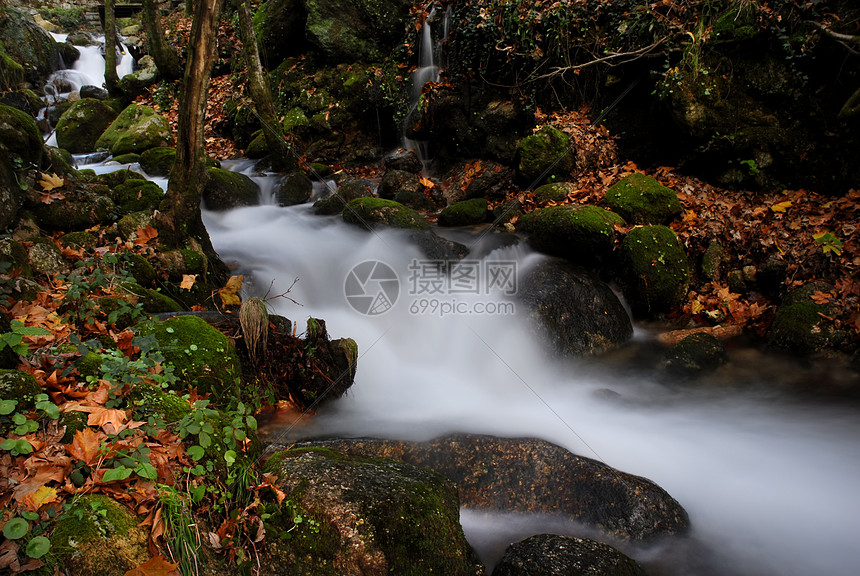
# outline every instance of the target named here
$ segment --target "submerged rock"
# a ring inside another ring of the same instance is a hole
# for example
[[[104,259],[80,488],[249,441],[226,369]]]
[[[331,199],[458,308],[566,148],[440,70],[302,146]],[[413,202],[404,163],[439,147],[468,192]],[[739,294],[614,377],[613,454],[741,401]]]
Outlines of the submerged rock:
[[[310,199],[313,188],[313,184],[309,177],[300,172],[296,172],[287,175],[279,186],[276,193],[277,201],[280,206],[290,206],[305,203]]]
[[[608,545],[590,539],[569,537],[550,534],[539,534],[510,545],[493,571],[492,576],[645,576],[645,572],[634,560]]]
[[[456,485],[438,473],[408,464],[384,459],[343,455],[324,447],[306,447],[280,452],[269,458],[263,469],[279,478],[278,486],[289,496],[279,507],[269,506],[266,512],[272,515],[266,520],[267,573],[300,576],[334,576],[348,574],[381,576],[389,574],[402,575],[436,574],[448,576],[474,576],[478,568],[472,560],[470,549],[459,523],[459,505]]]
[[[645,540],[658,536],[684,533],[688,528],[688,515],[676,500],[650,480],[619,471],[595,460],[576,455],[559,446],[535,438],[504,438],[467,434],[456,434],[421,443],[389,440],[357,439],[305,442],[294,445],[298,449],[327,448],[351,456],[388,458],[432,469],[453,481],[460,490],[461,505],[478,509],[568,515],[611,536],[627,540]]]
[[[320,215],[333,215],[342,213],[349,202],[358,198],[370,197],[373,194],[369,182],[365,180],[349,180],[338,186],[337,192],[326,198],[316,201],[313,206],[315,214]]]
[[[679,376],[687,376],[691,377],[712,371],[726,362],[727,358],[725,348],[721,341],[711,334],[702,332],[690,335],[674,346],[666,353],[662,367],[670,373]]]
[[[556,355],[567,356],[598,355],[619,346],[632,336],[632,326],[626,311],[618,298],[607,285],[594,275],[564,262],[550,260],[540,264],[522,280],[518,294],[520,301],[526,305],[529,318],[539,336]]]

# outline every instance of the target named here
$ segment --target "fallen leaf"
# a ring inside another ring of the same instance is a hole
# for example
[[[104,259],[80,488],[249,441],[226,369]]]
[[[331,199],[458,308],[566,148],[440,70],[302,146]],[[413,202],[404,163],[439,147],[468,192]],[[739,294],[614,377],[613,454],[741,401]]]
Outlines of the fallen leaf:
[[[49,205],[55,201],[64,200],[65,198],[64,194],[57,192],[48,192],[40,195],[40,202],[44,204]]]
[[[144,228],[138,228],[135,233],[136,237],[134,243],[141,246],[147,244],[151,240],[158,236],[158,230],[151,226],[147,226]]]
[[[87,421],[88,426],[99,426],[104,431],[109,434],[116,434],[128,417],[125,411],[117,409],[111,409],[98,407],[90,412]]]
[[[39,182],[42,188],[45,192],[49,192],[54,189],[62,187],[65,183],[64,178],[54,173],[50,174],[50,175],[40,172],[42,177]]]
[[[420,175],[419,180],[420,182],[425,188],[432,189],[435,187],[435,183],[428,179]]]
[[[42,485],[39,489],[26,495],[21,501],[24,506],[31,511],[38,512],[42,506],[58,501],[57,490],[53,488]]]
[[[780,213],[785,213],[788,208],[792,207],[792,201],[784,201],[770,206],[770,208],[773,212]]]
[[[197,274],[184,274],[182,280],[180,284],[180,288],[183,289],[191,290],[196,282]]]
[[[124,576],[181,576],[178,567],[178,563],[173,564],[166,561],[163,556],[158,555],[151,558],[146,562],[141,564],[129,571],[125,572]]]
[[[89,428],[85,428],[76,432],[73,437],[72,442],[67,448],[68,453],[88,466],[93,464],[98,460],[101,450],[101,442],[106,436]]]
[[[241,306],[241,301],[237,294],[242,289],[243,275],[238,276],[231,276],[224,287],[218,291],[222,301],[225,306],[232,305]]]

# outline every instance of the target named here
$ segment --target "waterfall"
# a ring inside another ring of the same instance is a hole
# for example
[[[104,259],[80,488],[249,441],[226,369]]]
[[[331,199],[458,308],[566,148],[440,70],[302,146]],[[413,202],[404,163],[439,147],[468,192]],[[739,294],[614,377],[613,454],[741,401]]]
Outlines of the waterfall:
[[[418,47],[418,67],[412,76],[412,83],[410,93],[410,107],[406,119],[407,124],[413,118],[421,103],[422,90],[429,83],[436,83],[440,81],[442,69],[437,63],[441,60],[448,35],[452,10],[450,6],[442,12],[442,37],[434,44],[432,23],[436,18],[437,10],[435,6],[427,16],[421,28]],[[403,147],[415,151],[424,168],[423,173],[427,174],[432,170],[433,158],[429,140],[410,139],[406,134],[407,130],[404,128]]]

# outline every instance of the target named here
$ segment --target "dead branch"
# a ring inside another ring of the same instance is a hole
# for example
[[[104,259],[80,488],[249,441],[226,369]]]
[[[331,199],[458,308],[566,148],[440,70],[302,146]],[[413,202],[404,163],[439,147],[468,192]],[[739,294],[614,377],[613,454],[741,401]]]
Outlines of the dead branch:
[[[649,45],[639,49],[627,52],[612,52],[607,55],[584,63],[568,66],[554,68],[552,71],[534,78],[530,82],[541,80],[546,80],[565,73],[584,69],[599,64],[605,63],[613,66],[628,63],[644,57],[651,53],[657,48],[667,42],[668,38],[661,38],[661,39]]]

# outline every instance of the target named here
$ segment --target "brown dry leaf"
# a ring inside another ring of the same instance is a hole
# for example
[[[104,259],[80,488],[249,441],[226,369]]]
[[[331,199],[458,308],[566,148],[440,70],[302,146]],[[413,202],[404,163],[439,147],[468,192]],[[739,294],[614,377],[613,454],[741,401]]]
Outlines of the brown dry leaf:
[[[180,288],[183,289],[191,290],[196,282],[197,274],[183,274],[182,280],[180,284]]]
[[[87,424],[90,426],[99,426],[104,431],[109,434],[116,434],[120,429],[128,417],[125,411],[117,409],[111,409],[100,407],[94,407],[89,414]]]
[[[42,486],[35,491],[28,494],[22,498],[21,502],[29,511],[37,512],[43,506],[55,502],[59,500],[56,489],[42,485]]]
[[[141,246],[147,244],[151,240],[158,237],[158,230],[151,226],[147,226],[144,228],[138,228],[135,233],[136,237],[134,243]]]
[[[146,562],[125,573],[124,576],[181,576],[178,569],[179,563],[172,564],[166,561],[163,556],[158,555],[151,558]]]
[[[55,201],[64,200],[65,198],[64,194],[57,192],[49,192],[40,195],[40,202],[44,204],[49,205]]]
[[[231,276],[224,287],[218,291],[222,301],[225,306],[232,305],[241,306],[241,301],[237,294],[242,289],[243,275],[238,276]]]
[[[42,172],[40,172],[42,178],[40,179],[39,183],[42,188],[45,192],[49,192],[54,189],[62,187],[65,183],[64,178],[54,173],[49,175]]]
[[[86,428],[76,432],[73,437],[72,443],[67,446],[68,453],[88,466],[93,464],[98,460],[101,450],[101,441],[107,437],[103,433],[95,431],[90,428]]]
[[[435,183],[428,179],[420,175],[419,179],[420,183],[426,188],[428,189],[432,189],[435,187]]]

